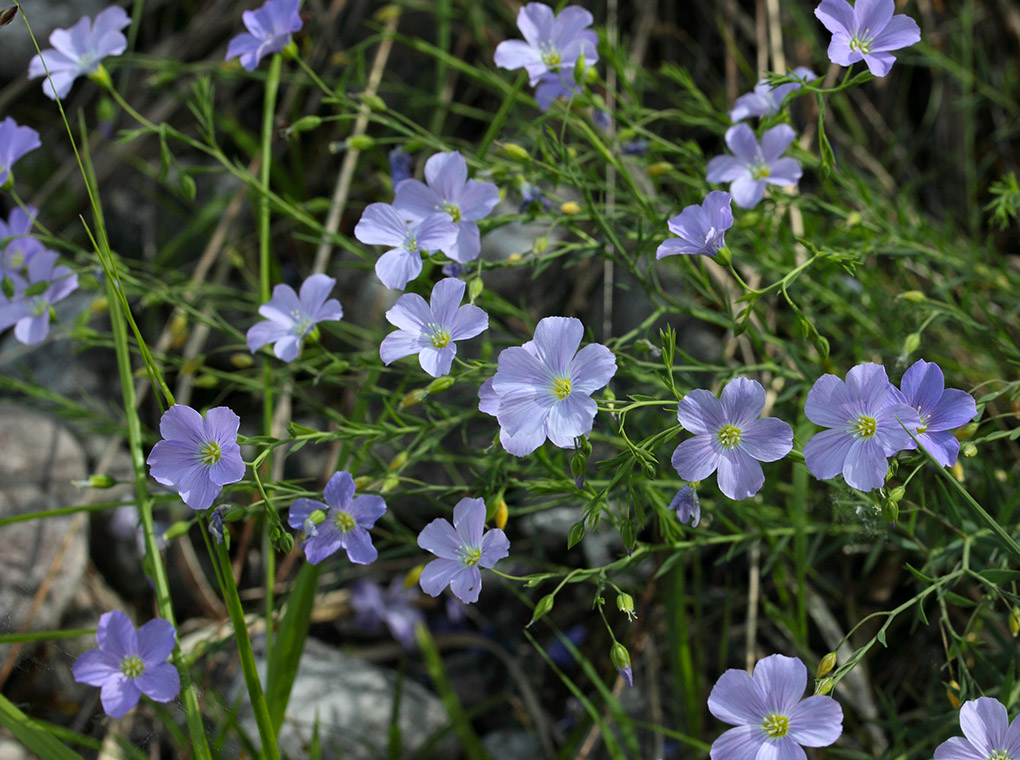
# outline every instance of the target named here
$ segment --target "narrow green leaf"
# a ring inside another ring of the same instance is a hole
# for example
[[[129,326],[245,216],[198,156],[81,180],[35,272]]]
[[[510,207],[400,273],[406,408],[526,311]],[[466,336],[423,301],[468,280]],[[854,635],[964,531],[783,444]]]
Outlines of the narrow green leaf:
[[[49,730],[27,716],[5,697],[0,694],[0,723],[31,751],[48,760],[83,760],[81,756],[53,737]]]
[[[306,638],[320,571],[318,566],[303,562],[287,601],[286,608],[275,639],[272,655],[269,659],[267,674],[266,700],[274,730],[279,732],[296,675]]]

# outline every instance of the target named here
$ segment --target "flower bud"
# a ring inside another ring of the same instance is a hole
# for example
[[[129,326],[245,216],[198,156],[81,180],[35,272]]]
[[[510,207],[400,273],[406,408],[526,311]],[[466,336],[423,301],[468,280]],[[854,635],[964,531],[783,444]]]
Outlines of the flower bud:
[[[12,22],[17,15],[18,11],[18,6],[13,6],[0,11],[0,27],[5,26]]]
[[[671,173],[674,167],[671,163],[664,161],[654,163],[647,167],[646,172],[649,176],[656,177]]]
[[[392,473],[385,477],[379,490],[383,494],[388,493],[399,485],[399,478],[396,474]]]
[[[950,473],[956,478],[958,482],[964,482],[965,476],[963,467],[959,459],[950,469]]]
[[[407,451],[400,451],[390,462],[387,469],[391,472],[398,470],[405,465],[409,457]]]
[[[512,158],[519,161],[526,162],[531,160],[531,156],[527,150],[521,146],[514,143],[504,143],[502,146],[507,155]]]
[[[965,440],[973,436],[977,431],[979,427],[979,424],[975,422],[971,422],[961,427],[955,431],[954,436],[959,440]]]
[[[372,476],[363,475],[365,476],[360,476],[354,479],[354,483],[357,490],[365,489],[372,481]]]
[[[496,527],[502,530],[506,526],[508,519],[508,507],[504,499],[500,498],[499,502],[493,515],[493,520]]]
[[[244,369],[251,367],[255,361],[250,353],[238,352],[230,355],[230,362],[235,368]]]
[[[439,393],[448,389],[455,383],[455,379],[451,375],[447,375],[434,380],[427,386],[425,390],[427,394]]]
[[[835,681],[830,677],[826,677],[820,680],[816,685],[814,695],[826,695],[830,693],[834,687]]]
[[[578,84],[583,84],[587,75],[587,68],[583,51],[576,60],[573,70],[573,81]]]
[[[1014,605],[1010,612],[1008,625],[1012,635],[1015,639],[1020,633],[1020,606]]]
[[[185,521],[179,521],[171,524],[163,534],[163,541],[169,541],[181,537],[187,534],[191,528],[192,522],[190,519]]]
[[[610,655],[611,662],[630,687],[633,687],[633,675],[631,665],[631,661],[628,650],[624,646],[618,642],[614,642]]]
[[[529,627],[537,621],[549,613],[553,608],[555,600],[555,594],[548,594],[539,600],[534,609],[532,618],[526,627]]]
[[[721,246],[716,252],[714,258],[721,266],[729,266],[732,259],[732,253],[728,246]]]
[[[560,208],[561,213],[572,216],[581,212],[582,210],[581,206],[577,203],[573,201],[569,201],[562,204]]]
[[[427,392],[423,389],[416,389],[405,394],[400,403],[400,408],[404,409],[419,403],[427,397]]]
[[[903,486],[899,486],[889,491],[889,499],[897,503],[901,501],[905,494],[905,489]]]
[[[958,709],[960,706],[959,692],[961,687],[958,682],[954,680],[950,680],[946,692],[947,698],[953,709]]]
[[[923,292],[916,290],[902,292],[898,297],[911,303],[920,304],[926,302],[927,298]]]
[[[882,501],[882,513],[885,520],[890,526],[894,526],[898,518],[899,508],[897,502],[889,498],[887,498]]]
[[[904,356],[908,356],[914,352],[919,348],[921,341],[921,334],[915,332],[908,335],[903,344],[902,353]]]
[[[616,599],[617,609],[627,615],[629,621],[632,621],[636,619],[634,600],[630,594],[626,593],[620,593]]]
[[[307,115],[292,123],[289,127],[284,130],[284,134],[287,136],[313,130],[322,125],[322,118],[315,115]]]
[[[476,277],[469,282],[468,289],[469,301],[472,303],[480,296],[484,288],[484,283],[481,277]]]
[[[350,137],[346,141],[346,145],[348,149],[362,151],[372,148],[375,144],[375,139],[367,135],[355,135]]]
[[[286,60],[296,60],[300,54],[296,43],[292,39],[288,44],[283,47],[280,52],[281,56]]]
[[[410,588],[418,584],[424,568],[424,564],[420,564],[408,570],[403,582],[403,587],[406,589]]]
[[[358,96],[362,103],[369,107],[373,111],[381,112],[387,110],[387,106],[384,100],[376,94],[362,92]]]
[[[89,75],[89,78],[101,87],[108,89],[112,89],[112,80],[108,72],[102,64],[100,64],[96,71]]]
[[[117,484],[117,480],[108,474],[94,474],[83,480],[78,480],[72,481],[72,484],[79,488],[90,488],[107,489]]]
[[[977,455],[978,451],[976,446],[974,443],[967,441],[969,442],[964,442],[961,446],[961,452],[964,457],[971,458]]]
[[[532,248],[532,252],[536,254],[542,254],[548,247],[548,238],[544,235],[536,238],[533,243]]]
[[[837,656],[835,652],[829,652],[820,660],[816,673],[816,678],[821,678],[829,674],[835,666],[837,661]]]
[[[309,528],[313,529],[324,522],[327,516],[326,512],[324,510],[316,509],[311,512],[308,518],[304,522],[303,529],[307,532],[311,532]]]
[[[286,532],[282,532],[273,543],[276,548],[283,554],[289,554],[293,549],[295,542],[294,536]]]

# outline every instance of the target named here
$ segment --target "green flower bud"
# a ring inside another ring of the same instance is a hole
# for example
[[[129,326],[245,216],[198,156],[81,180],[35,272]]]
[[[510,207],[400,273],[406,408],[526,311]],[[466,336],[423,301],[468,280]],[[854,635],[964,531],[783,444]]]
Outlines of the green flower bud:
[[[1020,606],[1014,605],[1010,611],[1009,620],[1009,629],[1013,637],[1016,638],[1020,632]]]
[[[112,80],[108,72],[102,64],[100,64],[97,70],[88,76],[90,77],[94,82],[105,89],[112,89]]]
[[[904,291],[898,297],[909,302],[917,304],[923,303],[927,301],[927,297],[923,292],[916,290]]]
[[[284,131],[287,136],[299,133],[313,130],[319,127],[322,123],[321,117],[313,115],[309,115],[301,118],[294,122]]]
[[[816,678],[821,678],[829,674],[835,666],[837,661],[837,656],[835,652],[829,652],[821,659],[816,672]]]
[[[830,677],[826,677],[817,683],[815,690],[815,695],[827,695],[834,689],[835,681]]]
[[[897,502],[889,498],[882,500],[882,511],[883,517],[889,525],[894,525],[896,522],[898,517],[899,509]]]
[[[614,642],[611,651],[610,656],[612,664],[619,670],[623,670],[631,666],[631,661],[628,650],[623,645],[618,642]]]
[[[505,152],[512,158],[519,161],[526,162],[531,160],[531,155],[526,149],[521,146],[514,143],[504,143],[502,147]]]
[[[387,106],[384,100],[377,95],[365,92],[363,92],[358,96],[362,103],[369,107],[371,110],[381,112],[387,110]]]
[[[471,280],[468,285],[468,290],[469,300],[472,304],[480,295],[484,288],[484,283],[481,277],[476,277]]]
[[[729,266],[732,259],[732,254],[730,249],[726,246],[723,246],[718,249],[714,258],[721,266]]]
[[[915,332],[908,335],[904,342],[902,352],[906,356],[908,356],[914,352],[919,348],[921,341],[921,336],[919,333]]]
[[[555,594],[548,594],[539,600],[534,609],[532,618],[526,627],[529,627],[547,614],[553,609],[555,598]]]
[[[355,135],[350,137],[346,141],[346,147],[349,149],[363,151],[370,149],[375,145],[375,139],[367,135]]]
[[[447,390],[455,384],[455,379],[450,375],[446,375],[432,381],[425,389],[426,393],[432,394]]]
[[[895,502],[900,502],[903,498],[905,494],[905,489],[903,486],[899,486],[889,491],[889,499]]]
[[[584,55],[582,52],[576,60],[573,70],[573,81],[578,84],[583,84],[587,75],[587,68]]]
[[[187,534],[191,527],[193,521],[187,520],[189,521],[180,521],[173,523],[164,533],[162,538],[166,541],[170,541],[183,536]]]
[[[971,458],[977,455],[978,451],[976,445],[969,441],[965,442],[961,445],[961,452],[964,457]]]

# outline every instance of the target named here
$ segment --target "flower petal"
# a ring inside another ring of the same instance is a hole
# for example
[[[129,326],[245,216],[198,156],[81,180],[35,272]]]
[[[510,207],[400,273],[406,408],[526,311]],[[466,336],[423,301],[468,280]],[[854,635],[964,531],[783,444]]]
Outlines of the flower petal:
[[[160,417],[160,434],[167,441],[175,441],[185,443],[194,444],[196,449],[205,443],[204,428],[204,421],[200,413],[189,406],[174,404]]]
[[[983,760],[980,751],[964,738],[958,737],[953,737],[940,745],[935,749],[934,756],[934,760]]]
[[[873,39],[870,49],[874,53],[890,51],[912,46],[921,40],[921,35],[919,27],[915,20],[903,14],[899,14],[892,17],[890,21],[880,34]]]
[[[105,711],[110,717],[117,718],[122,717],[136,705],[141,695],[140,691],[131,679],[121,674],[103,683],[101,691],[101,702]]]
[[[764,698],[765,706],[768,712],[789,716],[803,695],[807,682],[807,670],[801,659],[775,654],[759,660],[754,669],[753,678]]]
[[[576,437],[585,435],[591,431],[597,410],[597,404],[593,399],[582,393],[573,392],[551,407],[546,420],[546,433],[551,441],[556,445],[562,448],[573,448]]]
[[[752,379],[740,377],[732,380],[726,385],[721,394],[720,398],[726,423],[742,429],[749,425],[759,417],[765,406],[766,396],[764,389],[760,383]]]
[[[933,409],[927,424],[929,431],[945,431],[954,429],[970,422],[977,415],[976,402],[971,395],[961,390],[955,389],[947,389]]]
[[[467,181],[467,167],[463,156],[457,151],[433,154],[425,163],[425,176],[427,185],[443,200],[458,203],[462,191]]]
[[[736,204],[741,208],[748,209],[753,208],[761,201],[764,196],[766,184],[766,180],[754,180],[749,172],[733,181],[730,186],[730,192]]]
[[[756,494],[761,488],[764,483],[764,474],[760,464],[748,454],[739,448],[728,450],[722,450],[719,455],[717,480],[720,490],[728,497],[734,500],[742,500]]]
[[[756,163],[760,156],[761,150],[753,132],[747,124],[742,123],[729,127],[725,134],[725,141],[732,154],[745,165]]]
[[[798,744],[811,747],[820,747],[832,745],[842,733],[843,712],[838,702],[829,696],[810,696],[797,704],[788,715],[789,719],[789,738]]]
[[[458,575],[467,570],[463,564],[456,560],[441,558],[429,562],[423,569],[419,579],[419,583],[423,591],[430,596],[437,597]]]
[[[346,471],[338,471],[332,475],[324,490],[324,497],[327,504],[332,508],[346,511],[351,507],[356,488],[352,475]]]
[[[451,343],[440,349],[435,348],[430,344],[423,347],[419,354],[419,363],[423,370],[432,377],[438,378],[450,373],[453,361],[457,352],[456,344]]]
[[[137,630],[138,648],[138,654],[147,668],[166,662],[174,648],[176,632],[173,626],[168,620],[156,618],[147,622]]]
[[[758,726],[741,725],[736,728],[729,729],[716,739],[711,746],[710,755],[711,760],[757,760],[759,753],[765,743],[765,735]]]
[[[401,213],[393,206],[383,203],[374,203],[367,206],[355,228],[354,232],[356,239],[365,244],[397,246],[401,245],[407,232],[408,226],[405,215]],[[433,213],[434,209],[430,206],[427,213]],[[401,188],[407,183],[401,183]]]
[[[321,524],[316,535],[308,538],[303,542],[302,547],[306,555],[306,560],[311,564],[316,565],[337,552],[344,543],[342,535],[333,524],[328,521]]]
[[[846,0],[823,0],[815,10],[814,14],[825,27],[829,31],[833,33],[841,32],[852,33],[856,26],[853,8]]]
[[[387,288],[401,290],[421,273],[422,261],[419,253],[406,251],[402,248],[395,248],[381,255],[375,265],[375,271],[378,278]]]
[[[787,124],[780,124],[769,129],[763,134],[761,144],[761,152],[765,160],[769,165],[773,165],[792,143],[796,136],[795,130]]]
[[[320,510],[324,512],[328,512],[329,508],[325,503],[315,500],[306,498],[298,498],[291,505],[288,512],[288,525],[295,530],[299,530],[303,529],[304,524],[314,510]]]
[[[789,424],[777,418],[770,417],[753,421],[741,430],[740,449],[744,451],[758,461],[769,462],[778,461],[787,455],[792,450],[793,438],[793,431]]]
[[[480,546],[482,554],[478,564],[482,567],[489,568],[493,567],[499,560],[508,556],[510,543],[503,530],[495,528],[485,532]]]
[[[557,377],[570,377],[570,365],[578,349],[584,330],[579,319],[567,317],[546,317],[540,321],[536,327],[533,345],[541,362]]]
[[[708,700],[708,707],[711,714],[723,722],[733,725],[749,724],[757,728],[767,715],[767,708],[752,677],[743,670],[729,669],[722,674],[713,687]]]
[[[850,408],[850,400],[845,382],[833,374],[825,374],[816,380],[809,392],[805,404],[805,413],[809,420],[818,425],[831,428],[843,428],[853,419],[853,412]]]
[[[454,506],[453,517],[453,526],[461,540],[462,544],[472,547],[479,547],[482,540],[486,515],[486,510],[484,500],[480,498],[463,498]]]
[[[367,530],[372,528],[387,510],[386,502],[380,495],[362,494],[354,497],[347,512],[355,521],[358,526]]]
[[[705,479],[719,468],[721,456],[711,437],[707,435],[699,435],[678,445],[671,458],[671,463],[681,478],[690,481],[699,481]]]
[[[843,429],[828,429],[815,434],[804,444],[803,453],[808,470],[818,479],[832,479],[842,472],[851,448],[855,439]]]
[[[380,344],[380,358],[387,367],[395,361],[410,355],[417,354],[429,345],[428,339],[420,334],[414,334],[405,330],[396,330],[386,336]]]
[[[74,679],[78,682],[97,687],[101,686],[112,678],[121,675],[120,664],[122,658],[99,649],[93,649],[85,652],[76,659],[71,668]]]
[[[302,284],[300,290],[300,301],[302,306],[307,314],[314,314],[323,306],[336,284],[336,280],[324,274],[312,274]]]
[[[450,587],[453,594],[463,602],[467,604],[473,603],[477,601],[480,593],[481,585],[481,575],[478,566],[472,567],[463,567],[461,571],[453,576],[450,581]]]
[[[870,491],[880,487],[884,484],[888,468],[888,462],[887,457],[880,442],[874,438],[853,440],[848,450],[842,471],[848,485],[862,491]]]
[[[856,0],[854,11],[857,28],[862,32],[878,33],[886,27],[892,18],[895,8],[895,0]]]
[[[139,651],[139,645],[137,633],[129,618],[122,612],[116,610],[102,614],[97,628],[96,639],[100,650],[111,654],[120,659],[127,656],[136,656]]]
[[[429,307],[436,323],[449,330],[464,296],[466,285],[462,280],[454,277],[447,277],[434,284],[430,297]]]
[[[463,547],[463,541],[460,535],[446,518],[436,518],[423,528],[416,541],[419,547],[434,554],[441,559],[455,561],[460,567],[460,557]]]
[[[615,356],[610,349],[600,344],[590,344],[582,348],[573,358],[569,367],[572,391],[579,393],[590,394],[607,385],[616,373],[617,367]]]
[[[999,700],[985,697],[966,702],[960,709],[960,726],[967,739],[977,748],[982,756],[988,756],[998,749],[1002,749],[1009,721],[1006,709]]]
[[[706,180],[713,183],[732,182],[743,177],[749,176],[749,172],[744,163],[731,156],[721,155],[712,158],[707,165]]]
[[[378,558],[378,553],[372,543],[370,534],[364,528],[356,527],[344,534],[344,545],[349,559],[352,563],[365,565],[373,562]]]
[[[459,204],[461,219],[467,221],[477,221],[488,216],[499,202],[500,198],[498,189],[494,183],[469,180],[461,191]]]
[[[685,429],[698,435],[715,434],[728,422],[722,402],[709,391],[702,389],[696,389],[687,394],[678,404],[678,420]]]
[[[153,667],[146,667],[145,671],[135,679],[135,685],[143,693],[154,701],[164,703],[172,701],[178,694],[180,690],[180,680],[177,668],[171,664],[165,662]]]
[[[458,308],[450,325],[451,340],[465,340],[476,336],[488,329],[489,324],[488,315],[480,308],[470,304]]]

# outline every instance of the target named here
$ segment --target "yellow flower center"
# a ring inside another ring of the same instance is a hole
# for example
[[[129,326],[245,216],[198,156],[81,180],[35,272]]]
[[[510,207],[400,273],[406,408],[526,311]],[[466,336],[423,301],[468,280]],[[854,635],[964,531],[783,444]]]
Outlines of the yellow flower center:
[[[199,457],[200,463],[206,466],[211,466],[219,462],[222,457],[222,453],[221,448],[217,442],[213,441],[208,441],[199,451]]]
[[[873,41],[871,37],[868,34],[868,30],[865,30],[863,34],[859,33],[851,38],[848,46],[852,50],[860,52],[863,55],[868,55],[870,52],[870,47]]]
[[[140,658],[136,656],[128,656],[123,659],[120,666],[122,672],[126,677],[134,679],[141,675],[145,669],[144,664]]]
[[[1013,760],[1006,750],[997,750],[989,756],[988,760]]]
[[[760,181],[769,177],[771,173],[771,168],[768,164],[762,163],[751,167],[751,171],[752,179],[756,181]]]
[[[771,738],[780,738],[786,735],[789,730],[789,718],[785,716],[773,713],[766,717],[762,724],[762,728],[767,735]]]
[[[562,54],[550,43],[546,43],[542,46],[541,61],[547,66],[556,66],[562,62]]]
[[[457,223],[461,221],[461,212],[458,205],[447,201],[445,201],[439,209],[447,213],[451,216],[453,222]]]
[[[446,330],[435,326],[429,340],[434,348],[441,349],[447,346],[451,339],[450,333]]]
[[[855,438],[869,438],[875,435],[877,430],[877,421],[873,418],[861,415],[853,424],[851,431]]]
[[[741,438],[741,430],[735,426],[727,425],[720,429],[717,435],[721,444],[724,448],[731,449],[739,445]]]
[[[918,409],[921,423],[916,429],[916,432],[918,435],[923,434],[927,431],[928,427],[928,423],[931,415],[927,415],[920,412],[920,408]]]
[[[551,389],[553,394],[561,401],[570,395],[572,386],[570,379],[565,377],[563,378],[557,378],[553,380]]]
[[[356,527],[356,523],[353,517],[349,514],[345,512],[337,512],[334,518],[335,527],[342,533],[346,534]]]
[[[403,244],[404,250],[413,253],[418,252],[418,242],[416,236],[409,233],[405,237]]]
[[[461,562],[467,567],[473,567],[477,565],[481,558],[482,553],[480,548],[476,548],[464,547],[462,551]]]

